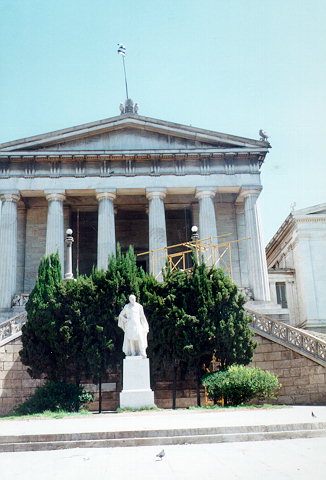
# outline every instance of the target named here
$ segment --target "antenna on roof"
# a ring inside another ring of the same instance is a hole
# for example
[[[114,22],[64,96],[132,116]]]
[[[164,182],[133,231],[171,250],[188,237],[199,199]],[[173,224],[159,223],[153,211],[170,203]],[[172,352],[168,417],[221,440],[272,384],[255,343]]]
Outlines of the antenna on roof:
[[[128,88],[126,72],[125,63],[126,47],[122,44],[118,43],[118,51],[117,49],[118,54],[122,56],[124,73],[125,83],[126,95],[126,99],[130,98],[129,97],[128,92]]]

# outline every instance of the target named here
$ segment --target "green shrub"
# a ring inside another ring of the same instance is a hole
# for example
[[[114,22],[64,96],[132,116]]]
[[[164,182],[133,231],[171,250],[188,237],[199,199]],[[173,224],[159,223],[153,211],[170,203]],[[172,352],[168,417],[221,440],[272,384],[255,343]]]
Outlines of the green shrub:
[[[206,387],[209,398],[215,403],[223,398],[225,404],[234,405],[239,405],[248,402],[253,399],[261,401],[268,398],[272,399],[276,398],[276,394],[280,386],[277,376],[261,369],[253,367],[246,367],[242,365],[234,365],[223,371],[215,372],[205,375],[202,380],[202,384]]]
[[[83,387],[72,384],[69,384],[61,382],[48,382],[42,386],[37,387],[33,395],[27,400],[14,409],[14,413],[18,415],[28,415],[37,413],[41,413],[45,411],[56,411],[63,410],[71,412],[79,410],[83,404],[92,401],[93,395],[84,391]]]

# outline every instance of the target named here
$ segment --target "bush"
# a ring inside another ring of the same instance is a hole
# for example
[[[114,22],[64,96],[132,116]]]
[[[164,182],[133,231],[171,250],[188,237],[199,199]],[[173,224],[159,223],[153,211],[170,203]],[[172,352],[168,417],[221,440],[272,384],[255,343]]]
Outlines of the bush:
[[[234,405],[239,405],[248,402],[254,398],[261,401],[267,399],[275,399],[280,386],[277,376],[261,369],[253,367],[246,367],[242,365],[234,365],[223,371],[215,372],[205,375],[202,380],[202,384],[206,387],[209,398],[215,403],[223,398],[225,404]]]
[[[48,382],[42,386],[37,387],[33,395],[26,401],[15,408],[14,413],[18,415],[28,415],[37,413],[41,413],[45,411],[54,411],[63,410],[71,412],[80,410],[81,406],[85,403],[92,401],[93,397],[91,394],[84,391],[83,387],[72,384],[69,384],[61,382]]]

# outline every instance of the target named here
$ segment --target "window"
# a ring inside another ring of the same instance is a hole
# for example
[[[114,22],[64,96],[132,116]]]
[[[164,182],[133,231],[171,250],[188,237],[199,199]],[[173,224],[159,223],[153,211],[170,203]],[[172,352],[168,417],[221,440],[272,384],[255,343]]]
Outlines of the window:
[[[277,303],[281,305],[282,308],[286,308],[288,307],[287,303],[286,292],[286,286],[285,282],[276,282],[276,289]]]

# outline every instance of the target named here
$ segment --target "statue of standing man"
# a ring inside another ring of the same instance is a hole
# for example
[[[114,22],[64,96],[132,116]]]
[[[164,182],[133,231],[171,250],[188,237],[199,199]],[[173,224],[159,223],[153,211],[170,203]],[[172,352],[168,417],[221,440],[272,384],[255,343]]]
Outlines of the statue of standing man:
[[[129,303],[125,305],[119,316],[118,325],[124,332],[123,352],[124,352],[126,356],[141,356],[145,359],[147,357],[146,353],[147,343],[147,334],[149,330],[147,319],[146,319],[142,305],[136,302],[136,298],[133,294],[129,296]]]

